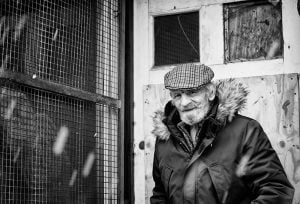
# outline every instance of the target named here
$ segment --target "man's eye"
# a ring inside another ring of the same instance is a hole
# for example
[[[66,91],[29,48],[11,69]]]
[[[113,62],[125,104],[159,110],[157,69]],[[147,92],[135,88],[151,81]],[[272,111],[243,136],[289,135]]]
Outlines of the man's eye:
[[[181,97],[181,93],[172,93],[171,96],[172,98],[176,98]]]
[[[186,94],[187,95],[191,96],[192,95],[197,93],[197,91],[193,90],[189,91],[187,91]]]

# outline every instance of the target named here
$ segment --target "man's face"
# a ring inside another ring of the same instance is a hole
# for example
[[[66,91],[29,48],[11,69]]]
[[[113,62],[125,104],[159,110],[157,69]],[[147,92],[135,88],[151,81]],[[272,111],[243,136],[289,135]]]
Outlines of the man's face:
[[[193,125],[198,123],[202,121],[207,114],[209,110],[210,107],[208,94],[205,88],[202,88],[202,89],[194,91],[171,91],[170,94],[172,98],[173,103],[179,112],[181,120],[185,123],[189,125]]]

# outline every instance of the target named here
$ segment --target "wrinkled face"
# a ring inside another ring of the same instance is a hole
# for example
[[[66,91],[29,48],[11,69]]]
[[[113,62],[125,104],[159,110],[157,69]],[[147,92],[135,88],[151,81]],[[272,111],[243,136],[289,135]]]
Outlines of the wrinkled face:
[[[181,120],[185,123],[189,125],[193,125],[198,123],[204,119],[204,118],[207,114],[210,108],[210,95],[207,89],[203,88],[202,89],[193,91],[171,91],[170,93],[172,100],[173,103],[179,112]]]

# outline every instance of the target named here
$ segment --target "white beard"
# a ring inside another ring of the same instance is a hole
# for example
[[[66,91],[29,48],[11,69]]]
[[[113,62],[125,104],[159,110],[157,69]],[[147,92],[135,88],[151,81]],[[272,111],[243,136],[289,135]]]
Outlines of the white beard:
[[[179,111],[180,117],[183,122],[191,126],[196,124],[202,121],[206,116],[208,112],[210,107],[208,102],[208,104],[206,106],[202,107],[201,108],[197,107],[189,111],[182,111],[184,112]]]

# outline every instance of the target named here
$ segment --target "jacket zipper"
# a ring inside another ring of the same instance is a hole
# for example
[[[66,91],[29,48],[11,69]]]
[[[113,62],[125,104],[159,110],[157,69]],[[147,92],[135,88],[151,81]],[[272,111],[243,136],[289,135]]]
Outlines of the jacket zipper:
[[[184,143],[180,141],[179,144],[185,152],[189,153],[190,155],[190,152],[186,146],[187,145],[182,144]]]
[[[209,146],[212,147],[213,140],[211,140],[206,144],[205,145],[201,151],[200,151],[198,155],[194,156],[195,152],[196,153],[195,151],[194,154],[190,154],[189,161],[190,159],[190,161],[187,167],[188,168],[198,159]]]

